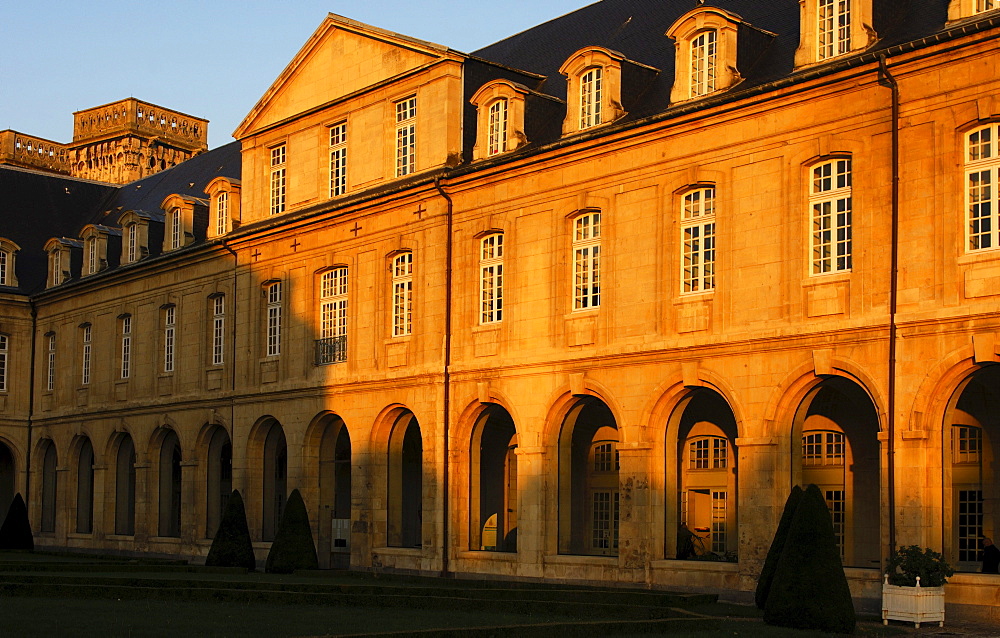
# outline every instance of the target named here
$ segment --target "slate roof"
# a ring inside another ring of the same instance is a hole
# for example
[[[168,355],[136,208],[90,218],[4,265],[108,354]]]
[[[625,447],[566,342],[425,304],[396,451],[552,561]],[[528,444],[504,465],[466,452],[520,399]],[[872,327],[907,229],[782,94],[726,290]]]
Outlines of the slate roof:
[[[48,266],[44,246],[51,237],[78,238],[83,227],[89,224],[119,227],[119,218],[128,210],[137,210],[152,214],[162,222],[160,205],[169,194],[205,198],[204,189],[212,179],[221,176],[239,179],[241,171],[240,145],[237,141],[197,156],[174,167],[137,181],[120,186],[0,165],[0,236],[16,243],[20,248],[17,257],[16,272],[19,288],[0,288],[1,291],[32,295],[44,289]],[[158,252],[158,246],[154,244],[150,247]]]

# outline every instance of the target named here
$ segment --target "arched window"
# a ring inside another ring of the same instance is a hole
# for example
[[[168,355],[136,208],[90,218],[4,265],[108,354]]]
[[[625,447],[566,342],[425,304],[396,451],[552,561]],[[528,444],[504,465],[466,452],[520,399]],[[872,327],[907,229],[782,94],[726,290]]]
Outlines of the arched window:
[[[821,61],[848,53],[851,49],[851,15],[850,0],[818,0],[817,25],[817,59]]]
[[[717,57],[716,53],[717,31],[712,30],[701,33],[690,41],[691,72],[690,81],[690,97],[697,97],[716,91],[716,73]]]
[[[206,525],[205,530],[206,538],[214,538],[217,532],[233,489],[232,480],[232,445],[226,429],[215,425],[208,447],[208,458],[206,494]]]
[[[7,335],[0,334],[0,392],[7,392],[8,388],[8,355],[9,341]]]
[[[319,309],[320,337],[316,344],[316,364],[321,365],[347,361],[347,320],[349,283],[348,282],[348,267],[338,267],[322,273],[320,281],[320,305]]]
[[[17,287],[17,280],[15,270],[15,261],[16,255],[19,249],[17,245],[5,239],[0,238],[0,286],[13,287]]]
[[[388,508],[387,545],[397,547],[422,547],[422,526],[423,450],[421,429],[417,420],[412,413],[406,412],[397,418],[390,434],[388,456],[388,491],[387,496]]]
[[[51,533],[55,532],[57,490],[57,453],[54,443],[49,439],[45,444],[42,460],[41,514],[40,532]]]
[[[229,220],[229,193],[225,191],[219,193],[216,199],[216,208],[215,220],[216,234],[220,236],[224,235],[228,232],[230,223]]]
[[[125,263],[133,263],[139,259],[139,241],[136,223],[126,224],[123,229],[125,237],[126,251]]]
[[[508,101],[505,97],[497,100],[490,105],[488,113],[488,138],[487,155],[491,156],[499,154],[507,151],[508,133]]]
[[[263,501],[262,540],[267,541],[273,540],[283,514],[288,495],[287,486],[288,457],[286,440],[282,425],[273,420],[265,438],[263,452]]]
[[[601,212],[591,211],[580,215],[573,220],[573,254],[573,311],[593,309],[600,306],[601,292]]]
[[[817,275],[847,271],[852,269],[852,173],[851,158],[839,158],[825,161],[810,168],[811,175],[809,197],[811,221],[811,275]]]
[[[76,532],[82,534],[89,534],[93,532],[94,486],[94,454],[92,445],[89,438],[84,437],[80,443],[78,450],[76,510]]]
[[[162,439],[159,456],[159,535],[163,537],[180,537],[182,514],[182,457],[180,444],[176,434],[170,430]]]
[[[116,459],[115,506],[115,533],[119,535],[133,536],[135,532],[136,471],[135,467],[136,461],[135,447],[131,435],[125,434],[120,437]]]
[[[503,317],[504,237],[503,233],[494,233],[482,238],[480,242],[480,324],[486,324],[500,322]]]
[[[715,285],[716,226],[715,217],[715,188],[710,186],[693,189],[684,194],[681,199],[681,289],[683,293],[697,293],[713,290]]]
[[[602,92],[603,70],[599,67],[595,67],[584,72],[580,79],[580,122],[579,126],[581,130],[602,124]]]
[[[470,530],[469,538],[470,550],[517,552],[518,499],[517,478],[517,435],[513,421],[508,412],[501,406],[492,404],[485,409],[474,427],[470,451]]]
[[[972,252],[1000,248],[1000,139],[1000,124],[993,123],[975,129],[965,134],[966,209],[967,217],[966,225],[967,251]]]

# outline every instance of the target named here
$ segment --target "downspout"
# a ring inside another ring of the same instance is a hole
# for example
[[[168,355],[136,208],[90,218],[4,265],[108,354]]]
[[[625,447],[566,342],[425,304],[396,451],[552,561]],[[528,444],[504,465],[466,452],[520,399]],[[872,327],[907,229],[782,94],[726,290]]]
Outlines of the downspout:
[[[450,396],[451,338],[452,334],[453,242],[453,200],[442,187],[440,175],[433,180],[438,193],[447,201],[446,282],[444,352],[443,387],[443,455],[444,459],[443,476],[443,522],[442,527],[443,533],[441,577],[449,577],[449,545],[450,541],[449,520],[449,493],[450,489],[449,474]]]
[[[234,262],[232,272],[233,286],[232,293],[233,298],[231,303],[233,316],[232,327],[231,372],[230,425],[232,432],[231,444],[236,441],[235,430],[236,426],[235,415],[236,384],[237,362],[236,350],[237,346],[237,324],[236,320],[237,298],[237,279],[238,257],[237,253],[223,240],[221,244],[234,258]]]
[[[892,160],[891,207],[891,238],[889,320],[887,423],[888,444],[887,449],[887,469],[889,518],[888,525],[889,547],[890,552],[896,548],[895,453],[897,326],[896,319],[897,309],[899,233],[899,101],[899,85],[888,69],[885,53],[879,56],[879,84],[891,89],[891,150]]]
[[[30,504],[31,464],[31,456],[34,400],[36,343],[37,319],[37,308],[33,300],[29,299],[31,322],[30,358],[29,376],[27,430],[27,447],[25,453],[25,491],[24,498],[26,506]]]

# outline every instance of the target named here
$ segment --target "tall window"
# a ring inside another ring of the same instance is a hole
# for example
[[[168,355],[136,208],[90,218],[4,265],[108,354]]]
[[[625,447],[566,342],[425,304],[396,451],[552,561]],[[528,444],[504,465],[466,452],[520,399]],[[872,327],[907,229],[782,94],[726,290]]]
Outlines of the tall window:
[[[818,59],[823,60],[844,54],[849,52],[851,45],[851,29],[850,0],[818,0],[818,30]]]
[[[694,190],[685,194],[682,201],[681,220],[681,246],[682,259],[681,268],[682,290],[685,294],[713,290],[715,286],[715,252],[716,247],[715,224],[715,191],[713,186]]]
[[[416,95],[395,103],[396,119],[396,177],[405,176],[415,171],[415,138],[416,116]]]
[[[47,379],[46,388],[49,392],[54,390],[55,380],[56,340],[55,334],[48,334],[47,361]]]
[[[275,282],[266,287],[267,305],[267,311],[266,355],[270,357],[280,355],[281,345],[282,296],[282,282]]]
[[[182,239],[183,235],[182,228],[181,210],[178,208],[173,208],[170,214],[169,222],[170,226],[169,230],[170,234],[170,249],[179,249],[182,245]]]
[[[393,263],[392,276],[393,296],[393,337],[410,335],[412,330],[413,263],[413,252],[406,252],[395,256]]]
[[[584,129],[599,125],[602,121],[602,95],[603,87],[602,70],[599,66],[586,71],[581,77],[580,84],[580,129]]]
[[[345,195],[347,188],[347,122],[342,122],[330,127],[329,150],[329,161],[330,181],[329,196],[334,197]]]
[[[11,260],[7,251],[0,249],[0,286],[5,286],[9,285],[10,276],[8,274],[9,264]]]
[[[996,0],[977,0],[976,5],[976,13],[980,13],[992,10],[1000,7],[1000,3]]]
[[[227,233],[229,229],[229,192],[223,191],[218,194],[216,202],[216,235],[221,236]]]
[[[494,101],[489,108],[489,116],[488,155],[494,155],[507,151],[508,104],[508,100],[505,98]]]
[[[213,308],[212,329],[212,365],[222,365],[224,362],[224,341],[225,319],[225,295],[218,295],[212,299]]]
[[[175,306],[169,306],[164,309],[164,338],[163,336],[164,351],[163,368],[164,372],[174,372],[176,329],[176,310]]]
[[[81,375],[81,385],[87,385],[90,383],[91,361],[92,335],[92,326],[88,324],[83,326],[82,331]]]
[[[7,375],[8,347],[8,336],[0,334],[0,392],[7,392]]]
[[[132,319],[130,315],[126,315],[121,318],[121,365],[120,376],[123,380],[130,378],[131,366],[131,346],[132,324]]]
[[[318,345],[317,363],[324,364],[346,361],[348,290],[348,270],[345,266],[327,271],[322,274],[320,285],[320,315],[321,339]]]
[[[138,260],[138,246],[137,227],[135,223],[129,224],[124,228],[126,245],[126,259],[127,263],[132,263]]]
[[[992,249],[1000,246],[1000,193],[997,188],[1000,181],[1000,145],[997,140],[1000,133],[1000,124],[991,124],[972,131],[966,135],[966,189],[967,207],[967,246],[969,251]]]
[[[851,270],[852,265],[852,172],[850,159],[834,159],[812,167],[812,180],[809,200],[812,213],[812,275]]]
[[[600,307],[600,286],[601,212],[592,212],[581,215],[574,220],[573,252],[574,270],[574,311]]]
[[[93,274],[97,272],[99,267],[98,248],[98,242],[96,237],[93,237],[86,242],[87,248],[87,260],[88,268],[87,270],[88,274]]]
[[[51,280],[53,286],[61,284],[64,280],[63,261],[63,250],[56,248],[51,251]]]
[[[503,246],[504,236],[500,232],[483,238],[481,242],[480,268],[481,308],[480,323],[485,324],[498,322],[502,320],[503,304]]]
[[[270,149],[270,215],[276,215],[285,212],[286,194],[286,144],[281,144]]]
[[[691,41],[691,58],[690,97],[697,97],[715,91],[716,85],[716,63],[717,31],[711,30],[700,34]]]

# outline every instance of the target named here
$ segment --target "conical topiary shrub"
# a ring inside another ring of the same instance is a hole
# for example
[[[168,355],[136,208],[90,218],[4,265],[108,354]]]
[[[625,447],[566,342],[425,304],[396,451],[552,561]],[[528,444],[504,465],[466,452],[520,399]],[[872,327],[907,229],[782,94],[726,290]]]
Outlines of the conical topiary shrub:
[[[0,549],[11,550],[34,550],[33,536],[28,517],[25,503],[20,493],[17,493],[9,508],[5,519],[0,527]]]
[[[763,610],[771,587],[775,570],[787,537],[791,522],[803,494],[803,490],[796,484],[788,497],[776,531],[759,576],[755,596],[756,607]]]
[[[318,559],[305,505],[297,488],[290,495],[281,519],[265,565],[265,571],[269,573],[288,573],[300,569],[318,569]]]
[[[851,633],[855,626],[855,613],[828,509],[822,494],[816,485],[808,485],[792,519],[765,603],[764,620],[768,624],[801,629],[811,629],[834,633]]]
[[[256,570],[256,561],[248,528],[243,500],[238,490],[234,490],[228,501],[218,530],[213,540],[206,562],[206,566],[231,567],[244,567],[251,571]]]

